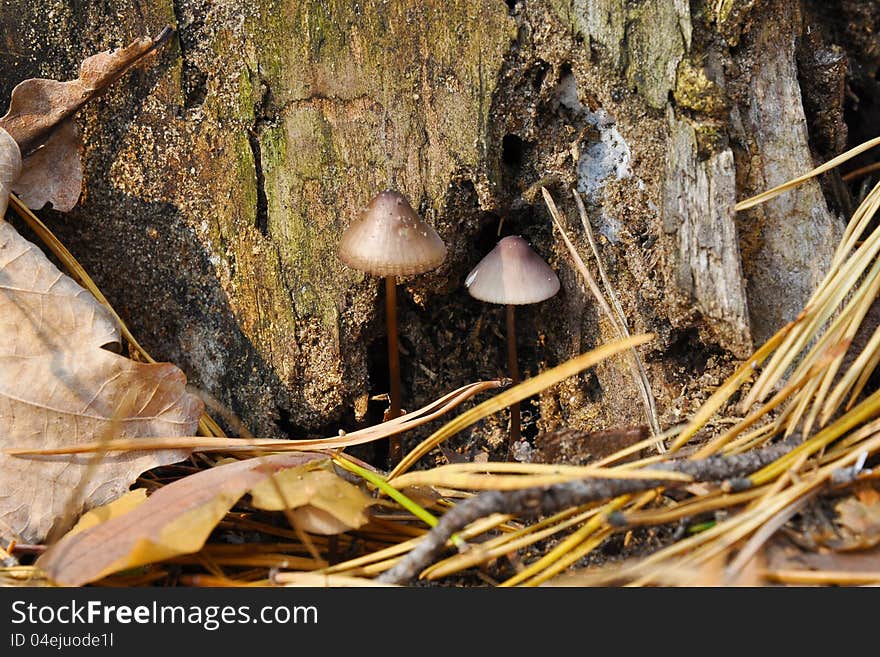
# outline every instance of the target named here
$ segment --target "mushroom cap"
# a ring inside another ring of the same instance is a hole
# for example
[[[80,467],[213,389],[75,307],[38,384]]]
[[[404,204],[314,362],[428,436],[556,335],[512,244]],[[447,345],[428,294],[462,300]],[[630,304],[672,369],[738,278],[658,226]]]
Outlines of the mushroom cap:
[[[385,190],[376,196],[343,233],[339,247],[339,257],[346,265],[376,276],[408,275],[422,273],[438,267],[446,257],[446,247],[436,231],[417,214],[404,196],[392,190]]]
[[[472,297],[486,302],[509,305],[521,305],[541,302],[555,295],[560,287],[559,279],[547,263],[536,253],[532,250],[524,239],[518,236],[509,236],[500,240],[493,250],[486,255],[469,274],[465,281],[465,285]]]

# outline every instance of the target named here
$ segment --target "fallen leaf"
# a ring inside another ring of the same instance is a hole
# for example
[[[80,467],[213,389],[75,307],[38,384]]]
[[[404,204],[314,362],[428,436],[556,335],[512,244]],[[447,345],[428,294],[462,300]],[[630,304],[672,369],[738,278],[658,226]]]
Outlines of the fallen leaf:
[[[36,357],[66,350],[91,350],[120,341],[120,328],[112,314],[72,279],[62,274],[38,247],[21,237],[10,224],[0,220],[0,357]]]
[[[194,433],[202,408],[197,398],[185,392],[185,376],[172,364],[144,365],[100,349],[50,353],[34,357],[0,356],[0,423],[8,428],[2,442],[16,446],[74,443],[99,435],[136,437],[141,436]],[[182,460],[190,453],[186,449],[63,457],[19,457],[0,454],[0,488],[5,494],[0,500],[0,529],[11,528],[24,542],[38,542],[69,527],[84,510],[118,498],[144,470]]]
[[[849,497],[836,505],[837,519],[841,526],[856,536],[864,540],[870,540],[880,538],[880,504],[867,504],[853,497]]]
[[[313,533],[328,535],[341,533],[364,525],[368,520],[363,510],[375,502],[353,484],[347,482],[335,474],[326,470],[297,469],[280,472],[258,484],[251,490],[252,504],[256,508],[267,510],[291,509],[295,520],[300,528]]]
[[[768,556],[767,570],[774,571],[794,571],[808,569],[830,572],[880,572],[880,546],[865,546],[857,551],[834,551],[824,547],[820,548],[816,551],[800,548],[783,539],[778,538],[767,546],[765,552]],[[854,546],[843,546],[845,550],[849,549]]]
[[[81,157],[82,144],[78,129],[71,117],[86,103],[102,93],[135,64],[167,40],[174,31],[167,27],[154,38],[140,38],[121,49],[99,53],[84,60],[81,66],[79,79],[65,82],[36,78],[24,80],[13,89],[8,112],[0,120],[0,129],[17,143],[24,160],[21,175],[13,188],[29,208],[38,209],[51,202],[55,210],[66,212],[74,207],[80,195],[83,179]],[[0,171],[0,219],[5,211],[2,176]],[[0,151],[6,146],[0,138]],[[13,175],[7,183],[6,193],[11,182]]]
[[[69,212],[76,204],[80,196],[83,177],[81,158],[82,142],[78,126],[73,120],[67,120],[52,133],[46,143],[32,153],[23,161],[21,173],[13,186],[13,190],[30,209],[40,209],[50,202],[56,211]]]
[[[175,365],[138,363],[100,348],[120,341],[120,327],[110,312],[74,281],[60,272],[38,248],[17,234],[10,225],[0,219],[0,424],[5,430],[0,439],[2,448],[73,445],[101,439],[193,435],[204,405],[196,396],[186,393],[184,375]],[[0,452],[0,537],[33,543],[69,529],[83,511],[120,497],[142,471],[184,459],[189,450],[167,450],[63,457],[19,457]]]
[[[21,168],[21,158],[18,145],[8,132],[0,127],[0,220],[2,220],[7,208],[8,198],[11,191],[12,185],[18,176]]]
[[[859,501],[866,505],[878,505],[880,502],[880,491],[868,482],[863,482],[863,483],[855,487],[854,492]]]
[[[32,78],[19,83],[12,91],[8,113],[0,119],[0,128],[4,128],[17,142],[22,153],[26,155],[46,142],[52,132],[90,100],[103,92],[132,66],[167,40],[174,31],[167,26],[156,38],[146,37],[137,39],[124,48],[99,53],[84,60],[80,69],[80,76],[75,80],[64,82],[48,79]]]
[[[147,500],[147,492],[146,488],[139,488],[127,492],[119,498],[109,503],[93,509],[82,516],[77,523],[67,534],[71,535],[89,529],[101,523],[122,515],[132,510]]]
[[[40,556],[36,563],[56,584],[79,586],[99,579],[111,573],[200,550],[213,529],[238,499],[274,472],[297,467],[313,460],[327,460],[326,455],[310,453],[286,453],[228,463],[180,479],[159,489],[132,511],[75,534],[70,532]]]

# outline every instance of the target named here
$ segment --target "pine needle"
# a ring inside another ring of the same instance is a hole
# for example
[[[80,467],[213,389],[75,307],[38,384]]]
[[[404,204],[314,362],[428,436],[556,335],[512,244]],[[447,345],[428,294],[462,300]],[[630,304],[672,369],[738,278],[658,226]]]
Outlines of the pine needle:
[[[552,197],[545,187],[541,187],[542,194],[551,216],[554,225],[559,231],[576,267],[611,325],[618,340],[630,337],[625,316],[606,274],[594,242],[593,236],[582,200],[576,190],[572,190],[580,212],[585,231],[592,248],[599,272],[609,296],[615,306],[614,312],[589,270],[580,256],[562,225],[562,217]],[[630,351],[632,358],[631,366],[634,380],[645,407],[646,419],[653,435],[658,437],[661,433],[653,395],[640,357],[633,347]],[[660,454],[666,451],[663,442],[656,442],[656,449]]]

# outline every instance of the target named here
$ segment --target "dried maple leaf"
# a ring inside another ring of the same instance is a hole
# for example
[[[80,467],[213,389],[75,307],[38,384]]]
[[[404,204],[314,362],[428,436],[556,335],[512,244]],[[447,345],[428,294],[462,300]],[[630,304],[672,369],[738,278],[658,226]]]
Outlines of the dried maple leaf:
[[[185,392],[185,375],[172,364],[140,364],[101,348],[120,341],[120,328],[113,315],[90,294],[58,270],[38,248],[20,236],[10,225],[0,218],[0,428],[0,448],[62,446],[110,438],[192,435],[204,406],[198,398]],[[13,456],[0,451],[0,537],[39,543],[52,533],[67,530],[84,509],[110,502],[125,492],[136,476],[148,469],[184,459],[188,450],[160,450],[54,458]],[[0,206],[5,208],[9,184],[17,169],[18,147],[5,131],[0,130]]]
[[[37,564],[56,584],[77,586],[92,582],[114,572],[200,550],[213,529],[239,498],[275,472],[300,466],[311,461],[328,459],[324,454],[292,452],[228,463],[188,476],[162,487],[130,511],[78,532],[71,532],[50,548],[38,559]]]

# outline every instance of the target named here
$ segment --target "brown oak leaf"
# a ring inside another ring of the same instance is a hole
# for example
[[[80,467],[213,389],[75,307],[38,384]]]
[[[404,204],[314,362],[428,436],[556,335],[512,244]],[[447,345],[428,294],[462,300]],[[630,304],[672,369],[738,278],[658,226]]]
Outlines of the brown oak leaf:
[[[86,584],[117,571],[198,551],[218,523],[241,497],[276,472],[328,460],[324,454],[292,452],[226,463],[185,477],[160,488],[132,510],[78,532],[67,534],[40,557],[37,564],[57,584],[75,586]]]
[[[188,450],[159,450],[56,457],[10,455],[4,449],[66,446],[103,439],[193,435],[204,406],[199,398],[186,392],[184,374],[171,363],[147,364],[133,361],[101,348],[120,341],[120,327],[115,317],[88,292],[54,266],[41,250],[20,236],[11,226],[0,218],[0,428],[0,539],[39,542],[70,527],[85,509],[107,503],[124,493],[140,473],[154,467],[184,459]],[[0,129],[0,207],[5,209],[9,188],[18,170],[19,148],[5,130]]]
[[[63,123],[49,137],[45,144],[33,152],[23,161],[21,173],[13,186],[13,190],[30,209],[40,209],[50,202],[56,211],[69,212],[75,206],[81,193],[83,174],[81,159],[82,141],[78,126],[72,119]]]
[[[172,27],[166,27],[155,37],[145,37],[137,39],[124,48],[99,53],[84,60],[81,66],[79,79],[63,82],[49,79],[35,78],[24,80],[13,89],[8,112],[0,120],[0,128],[6,131],[17,143],[24,158],[23,171],[14,189],[29,208],[38,209],[51,202],[55,209],[64,212],[73,208],[79,198],[83,177],[80,157],[81,139],[72,117],[82,106],[103,92],[137,63],[167,40],[173,32]]]
[[[2,219],[7,208],[8,198],[12,188],[13,183],[19,175],[21,168],[21,159],[18,145],[8,132],[0,127],[0,219]]]

